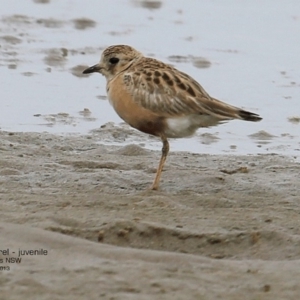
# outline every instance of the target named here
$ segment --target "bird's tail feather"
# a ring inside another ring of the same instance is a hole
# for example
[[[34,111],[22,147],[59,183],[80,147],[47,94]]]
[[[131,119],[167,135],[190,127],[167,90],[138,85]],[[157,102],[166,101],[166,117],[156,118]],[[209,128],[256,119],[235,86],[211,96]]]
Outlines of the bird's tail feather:
[[[213,102],[210,106],[211,106],[211,110],[215,115],[217,117],[224,120],[235,119],[239,119],[247,121],[251,121],[256,122],[262,120],[262,119],[259,115],[239,108],[225,103],[221,101],[214,98],[212,98]]]
[[[262,120],[262,118],[257,114],[247,111],[243,110],[239,110],[239,112],[238,113],[241,119],[247,121],[251,121],[256,122]]]

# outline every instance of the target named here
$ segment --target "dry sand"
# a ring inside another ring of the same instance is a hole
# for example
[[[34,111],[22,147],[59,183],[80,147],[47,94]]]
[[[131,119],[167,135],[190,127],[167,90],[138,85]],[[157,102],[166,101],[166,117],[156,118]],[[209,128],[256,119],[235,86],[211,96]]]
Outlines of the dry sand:
[[[0,253],[1,270],[0,285],[0,299],[226,299],[300,299],[300,230],[299,225],[300,201],[300,164],[293,159],[277,155],[240,156],[179,153],[171,152],[163,173],[160,191],[148,191],[147,187],[151,185],[161,152],[148,150],[136,145],[129,145],[122,147],[102,145],[100,136],[120,138],[121,133],[130,133],[123,130],[101,128],[88,135],[61,136],[44,133],[16,133],[0,132],[0,216],[1,220]],[[6,262],[7,257],[18,257],[18,250],[46,250],[48,255],[23,255],[21,263]],[[4,255],[7,248],[11,255]],[[131,131],[133,136],[138,133]]]

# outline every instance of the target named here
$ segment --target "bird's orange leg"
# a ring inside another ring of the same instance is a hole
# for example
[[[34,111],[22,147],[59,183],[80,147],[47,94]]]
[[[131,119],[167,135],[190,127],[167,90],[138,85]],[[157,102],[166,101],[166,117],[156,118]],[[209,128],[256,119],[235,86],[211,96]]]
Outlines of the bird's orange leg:
[[[168,141],[166,137],[162,135],[161,137],[162,143],[163,141],[162,153],[158,168],[156,174],[154,181],[151,187],[152,190],[158,190],[159,186],[159,183],[161,175],[169,150],[169,145]]]

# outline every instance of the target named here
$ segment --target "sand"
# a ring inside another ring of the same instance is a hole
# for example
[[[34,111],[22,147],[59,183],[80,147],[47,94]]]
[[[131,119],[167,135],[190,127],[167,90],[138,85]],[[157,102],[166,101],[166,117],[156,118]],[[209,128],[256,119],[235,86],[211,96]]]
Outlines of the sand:
[[[52,135],[48,133],[26,133],[0,132],[0,231],[0,270],[0,299],[227,299],[298,299],[300,292],[300,231],[299,227],[300,199],[300,164],[292,157],[286,157],[274,154],[245,156],[197,154],[171,151],[162,176],[160,191],[147,190],[153,180],[160,155],[159,151],[148,150],[137,144],[122,146],[103,145],[103,139],[119,140],[124,134],[138,140],[140,136],[136,131],[105,126],[86,135]],[[21,258],[21,262],[13,262],[10,258]],[[23,254],[19,257],[19,248]]]

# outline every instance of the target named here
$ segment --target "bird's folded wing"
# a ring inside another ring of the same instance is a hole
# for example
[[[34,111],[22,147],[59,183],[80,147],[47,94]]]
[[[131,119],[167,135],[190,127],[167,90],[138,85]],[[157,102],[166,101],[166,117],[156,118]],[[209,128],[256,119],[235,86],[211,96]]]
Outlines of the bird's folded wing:
[[[165,70],[155,71],[152,68],[148,70],[144,68],[142,73],[139,71],[128,71],[123,74],[123,80],[129,92],[137,104],[153,112],[166,117],[178,117],[193,114],[212,115],[221,119],[228,119],[235,118],[234,113],[237,108],[212,98],[207,94],[200,84],[188,75],[170,67]]]

